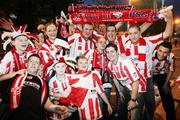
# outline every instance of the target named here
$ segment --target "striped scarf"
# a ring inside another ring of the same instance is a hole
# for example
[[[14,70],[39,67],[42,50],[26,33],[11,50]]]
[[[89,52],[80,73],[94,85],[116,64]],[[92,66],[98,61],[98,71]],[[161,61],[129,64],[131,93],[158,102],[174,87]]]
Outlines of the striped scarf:
[[[136,63],[136,65],[140,70],[141,74],[144,75],[145,78],[147,78],[147,67],[146,56],[147,48],[146,44],[147,45],[146,41],[142,38],[140,38],[139,41],[139,45],[135,46],[133,47],[135,48],[131,48],[131,44],[132,44],[131,40],[129,40],[126,42],[125,49],[126,49],[125,52],[126,56],[129,57],[133,56],[133,53],[131,53],[131,49],[134,49],[134,55],[138,56],[138,63]],[[131,60],[133,61],[132,57]]]
[[[20,57],[18,53],[17,53],[15,48],[12,48],[11,53],[12,51],[13,58],[14,62],[13,60],[14,64],[14,70],[12,71],[15,71],[26,68],[25,65],[25,61],[26,59],[24,54],[23,59],[20,59]]]

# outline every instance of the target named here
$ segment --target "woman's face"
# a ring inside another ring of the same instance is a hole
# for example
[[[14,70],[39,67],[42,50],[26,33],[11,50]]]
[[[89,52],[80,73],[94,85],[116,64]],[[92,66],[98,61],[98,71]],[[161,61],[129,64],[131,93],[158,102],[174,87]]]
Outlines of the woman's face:
[[[46,29],[46,34],[51,41],[52,42],[54,42],[55,38],[56,40],[57,33],[57,29],[55,25],[53,24],[51,24],[47,26]]]

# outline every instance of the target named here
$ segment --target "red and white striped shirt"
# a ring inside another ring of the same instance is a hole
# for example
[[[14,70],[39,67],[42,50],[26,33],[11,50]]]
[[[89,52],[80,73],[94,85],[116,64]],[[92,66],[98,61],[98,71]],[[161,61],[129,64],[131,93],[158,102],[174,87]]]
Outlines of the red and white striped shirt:
[[[121,56],[119,56],[118,59],[117,64],[115,65],[111,62],[109,62],[108,66],[110,70],[116,78],[120,81],[122,85],[127,87],[130,90],[132,90],[132,84],[133,82],[138,80],[139,84],[139,88],[138,92],[145,92],[146,90],[146,80],[139,72],[139,71],[136,67],[132,62],[131,60]]]
[[[70,46],[70,57],[76,59],[77,56],[84,54],[85,51],[90,49],[94,49],[95,47],[95,43],[93,39],[86,40],[83,38],[81,33],[76,33],[68,37],[68,42]]]
[[[6,74],[10,72],[16,71],[22,69],[26,68],[25,67],[26,59],[26,55],[25,53],[21,56],[18,54],[13,50],[11,51],[10,51],[6,54],[5,55],[3,58],[2,60],[1,58],[0,65],[0,75]]]
[[[143,38],[140,38],[138,45],[137,43],[136,45],[131,42],[131,40],[126,41],[125,46],[126,56],[132,60],[139,69],[141,74],[145,77],[147,77],[145,78],[151,77],[152,63],[152,55],[154,48],[155,50],[156,45],[160,43],[161,41],[162,43],[163,38],[162,33],[154,36],[145,37]]]
[[[106,71],[107,69],[108,60],[105,54],[103,53],[98,52],[98,50],[96,49],[89,49],[91,50],[87,50],[84,54],[88,60],[88,64],[89,64],[88,70],[92,70],[92,68],[97,69],[103,69],[103,71]]]
[[[79,71],[78,74],[72,76],[73,78],[77,78],[80,80],[74,84],[71,85],[76,88],[79,87],[88,89],[88,91],[85,98],[84,99],[82,104],[81,107],[78,108],[79,114],[81,120],[93,120],[98,119],[102,117],[102,114],[98,98],[98,94],[102,94],[104,91],[101,80],[98,73],[94,71],[90,71],[84,72]]]
[[[103,87],[106,88],[112,88],[112,86],[108,78],[107,71],[108,73],[108,62],[109,62],[107,57],[106,57],[105,53],[101,53],[97,51],[99,50],[95,49],[91,49],[91,50],[86,51],[84,55],[85,55],[88,60],[88,64],[89,64],[88,70],[92,70],[93,67],[95,71],[96,70],[97,70],[103,78],[102,80],[103,84]]]
[[[122,35],[118,37],[116,37],[116,39],[112,42],[111,42],[112,43],[116,45],[117,45],[119,54],[125,54],[125,47],[124,46],[127,40],[128,41],[129,40],[129,36],[127,35]],[[107,44],[111,43],[108,41],[107,39]]]
[[[58,80],[56,76],[56,75],[50,79],[49,84],[49,89],[50,99],[53,104],[59,105],[61,104],[59,100],[55,100],[53,96],[53,95],[58,94],[60,98],[61,97],[66,97],[70,94],[71,90],[71,86],[69,84],[69,79],[68,75],[66,75],[65,80]],[[51,119],[56,120],[61,119],[62,117],[62,116],[56,113],[51,113],[50,115]]]
[[[160,61],[157,57],[157,51],[155,51],[152,58],[153,64],[153,75],[162,74],[166,74],[170,71],[175,71],[175,57],[173,53],[170,53],[165,59],[161,60]]]
[[[43,44],[39,51],[39,55],[41,58],[43,66],[44,65],[46,65],[50,59],[56,59],[57,48],[55,47],[51,41],[47,39]]]

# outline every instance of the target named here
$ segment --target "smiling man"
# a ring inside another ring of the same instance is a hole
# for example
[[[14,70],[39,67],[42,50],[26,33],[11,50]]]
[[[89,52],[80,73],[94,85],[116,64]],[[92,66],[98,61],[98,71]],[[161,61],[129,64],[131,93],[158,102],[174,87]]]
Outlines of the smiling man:
[[[118,90],[119,94],[124,94],[119,96],[123,97],[120,106],[118,113],[119,114],[118,119],[128,120],[128,110],[130,111],[131,115],[131,120],[140,120],[142,116],[141,117],[140,111],[142,111],[143,105],[141,102],[143,98],[143,93],[146,92],[146,81],[144,77],[140,74],[138,69],[137,68],[130,59],[128,59],[122,56],[118,53],[118,49],[116,45],[111,43],[106,46],[106,55],[110,62],[109,61],[108,67],[114,76],[114,78],[113,80],[115,85]],[[123,87],[123,91],[119,89],[121,85]]]
[[[174,55],[175,54],[171,53],[172,46],[170,42],[168,42],[164,41],[164,42],[160,44],[157,50],[158,51],[155,51],[152,59],[153,61],[153,80],[155,84],[157,84],[161,98],[163,107],[166,113],[166,120],[176,120],[175,110],[173,97],[171,91],[169,83],[169,81],[175,69],[175,60]]]
[[[93,28],[93,24],[91,23],[84,23],[83,26],[82,32],[80,33],[76,33],[71,36],[68,37],[68,42],[70,46],[70,57],[76,59],[77,56],[84,54],[84,52],[90,49],[94,49],[95,48],[95,44],[93,38],[92,40]]]

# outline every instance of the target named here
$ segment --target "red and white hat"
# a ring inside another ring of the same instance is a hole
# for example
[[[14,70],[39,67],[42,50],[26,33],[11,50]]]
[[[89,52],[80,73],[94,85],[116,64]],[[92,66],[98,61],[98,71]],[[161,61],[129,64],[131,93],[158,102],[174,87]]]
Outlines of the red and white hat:
[[[13,30],[13,32],[3,32],[2,37],[1,35],[1,39],[5,41],[3,45],[3,48],[5,51],[7,46],[10,42],[11,44],[11,40],[12,41],[18,37],[21,36],[27,36],[25,37],[30,38],[33,36],[29,35],[29,32],[25,32],[26,28],[27,28],[27,24],[24,25],[19,27],[21,28],[17,29],[12,26],[11,26]],[[29,44],[34,48],[34,44],[28,39]]]
[[[73,62],[76,63],[76,62],[77,61],[72,58],[66,56],[62,56],[57,60],[53,60],[51,59],[45,66],[47,69],[47,74],[51,73],[51,71],[52,71],[54,66],[58,63],[64,63],[73,68],[74,70],[75,68],[75,64],[73,64]]]

